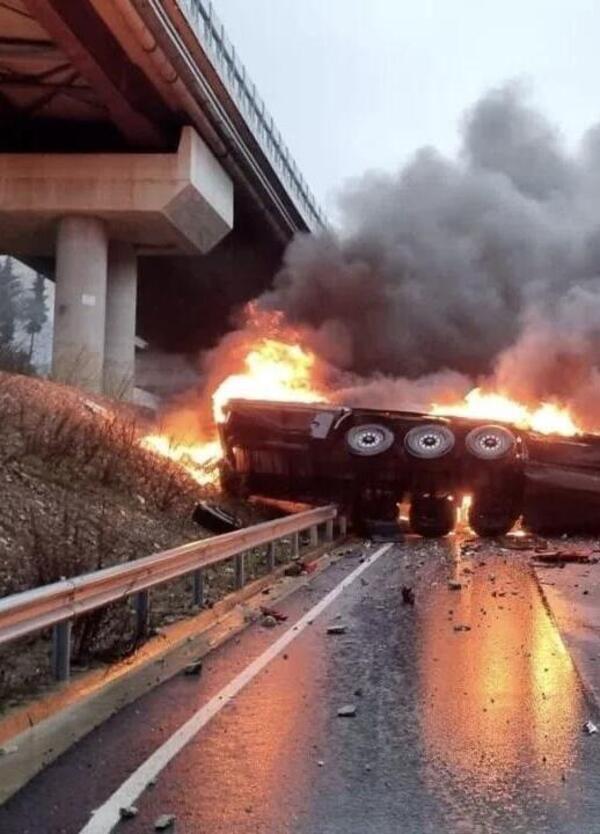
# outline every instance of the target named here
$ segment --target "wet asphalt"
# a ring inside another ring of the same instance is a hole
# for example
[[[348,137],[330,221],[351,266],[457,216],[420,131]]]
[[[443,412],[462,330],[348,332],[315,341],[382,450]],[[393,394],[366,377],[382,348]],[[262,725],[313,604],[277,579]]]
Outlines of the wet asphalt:
[[[525,556],[482,544],[465,556],[456,537],[434,542],[408,538],[380,558],[196,736],[137,801],[138,817],[118,825],[117,834],[151,832],[160,814],[175,814],[174,834],[388,834],[550,832],[560,834],[600,832],[600,735],[588,736],[581,730],[585,721],[597,718],[544,604]],[[355,551],[277,607],[289,620],[272,630],[255,625],[207,657],[200,678],[177,676],[118,714],[56,762],[0,810],[1,834],[77,834],[97,806],[194,712],[359,564],[361,550]],[[402,585],[415,590],[415,606],[402,604]],[[344,704],[356,706],[356,716],[343,718],[336,713]],[[327,635],[328,625],[346,625],[344,634]],[[463,587],[452,591],[449,581]]]

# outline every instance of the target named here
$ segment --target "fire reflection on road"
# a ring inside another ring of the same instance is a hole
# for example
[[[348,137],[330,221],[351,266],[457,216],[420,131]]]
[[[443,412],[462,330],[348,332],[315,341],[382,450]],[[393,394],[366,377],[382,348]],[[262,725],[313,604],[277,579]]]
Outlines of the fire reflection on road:
[[[573,762],[580,726],[577,680],[569,657],[540,600],[537,587],[528,574],[526,565],[514,558],[486,557],[486,563],[455,561],[453,572],[463,583],[462,591],[449,590],[445,576],[438,576],[420,618],[419,686],[422,706],[421,732],[425,748],[424,767],[428,790],[447,799],[451,787],[463,786],[480,805],[493,807],[496,802],[506,807],[524,787],[534,791],[537,798],[548,803],[558,796],[563,776]],[[466,625],[471,630],[455,630]]]

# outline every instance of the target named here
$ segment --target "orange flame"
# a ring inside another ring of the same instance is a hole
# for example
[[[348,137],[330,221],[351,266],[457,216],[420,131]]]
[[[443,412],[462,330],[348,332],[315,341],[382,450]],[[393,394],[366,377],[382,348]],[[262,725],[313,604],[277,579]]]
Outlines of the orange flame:
[[[224,421],[226,404],[233,399],[247,399],[310,403],[326,401],[326,396],[315,383],[317,358],[315,354],[301,345],[299,333],[284,324],[282,314],[278,312],[261,312],[251,304],[246,309],[248,324],[246,330],[240,334],[240,342],[222,357],[223,365],[229,369],[238,351],[237,372],[227,374],[216,386],[211,395],[214,424]],[[196,481],[202,485],[216,482],[218,475],[218,462],[223,453],[214,427],[209,437],[203,441],[188,442],[189,432],[182,432],[181,419],[175,419],[171,422],[178,427],[173,438],[168,432],[142,437],[141,445],[184,466]],[[216,356],[217,371],[221,357]],[[173,416],[181,418],[181,414]]]
[[[433,404],[431,411],[436,414],[491,420],[513,424],[517,427],[551,435],[573,436],[581,432],[567,408],[550,402],[545,402],[535,407],[529,407],[503,394],[483,391],[479,388],[474,388],[465,397],[463,402],[447,405]]]
[[[220,423],[224,420],[226,403],[233,399],[271,400],[308,403],[325,401],[324,395],[313,387],[312,378],[316,357],[312,352],[304,349],[298,344],[290,344],[268,338],[262,340],[248,352],[244,360],[245,372],[229,375],[219,386],[212,396],[215,420]]]

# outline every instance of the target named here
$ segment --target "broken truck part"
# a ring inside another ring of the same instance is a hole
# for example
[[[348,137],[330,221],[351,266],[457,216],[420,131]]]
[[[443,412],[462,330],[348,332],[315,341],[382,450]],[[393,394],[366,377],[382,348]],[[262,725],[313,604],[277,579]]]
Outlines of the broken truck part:
[[[458,506],[469,496],[468,523],[481,536],[505,535],[522,516],[524,525],[533,532],[572,532],[600,530],[600,438],[590,435],[569,439],[548,437],[507,425],[461,417],[447,417],[422,413],[322,405],[243,400],[231,400],[226,409],[226,418],[219,428],[224,457],[221,466],[221,481],[224,491],[243,497],[255,495],[312,503],[336,502],[361,533],[376,523],[397,523],[399,503],[410,503],[409,521],[412,531],[428,537],[444,536],[455,528]]]

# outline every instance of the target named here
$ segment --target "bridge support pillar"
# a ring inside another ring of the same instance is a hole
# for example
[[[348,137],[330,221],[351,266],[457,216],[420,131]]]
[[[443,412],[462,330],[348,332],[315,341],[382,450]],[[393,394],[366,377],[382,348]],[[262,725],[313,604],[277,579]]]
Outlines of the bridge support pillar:
[[[75,384],[94,392],[101,392],[103,383],[105,328],[105,315],[108,243],[104,222],[93,217],[81,216],[69,216],[59,220],[56,254],[56,277],[54,335],[52,369],[54,378],[71,384]]]
[[[135,347],[137,284],[137,261],[134,247],[130,244],[111,241],[108,251],[108,266],[106,308],[104,375],[104,392],[113,398],[130,399],[133,391],[135,371]]]

